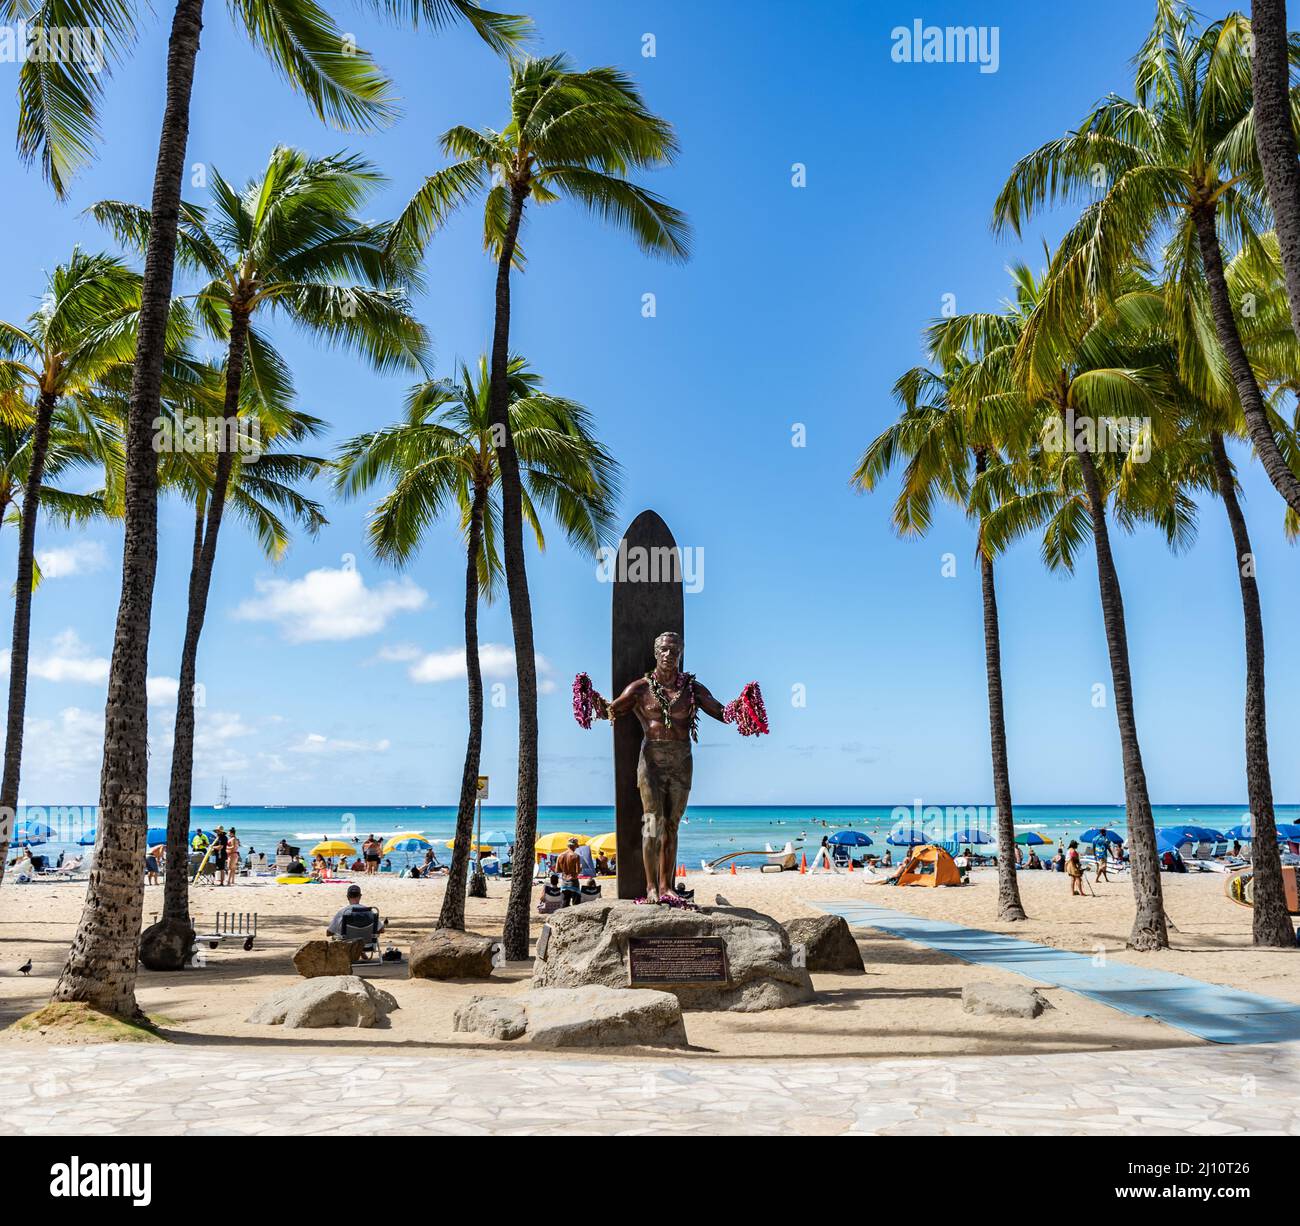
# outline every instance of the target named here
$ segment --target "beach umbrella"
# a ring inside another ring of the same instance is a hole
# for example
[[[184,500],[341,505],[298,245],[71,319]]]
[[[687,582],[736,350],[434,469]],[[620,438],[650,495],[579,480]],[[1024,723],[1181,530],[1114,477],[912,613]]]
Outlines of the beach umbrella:
[[[428,838],[417,832],[403,832],[392,835],[383,846],[383,854],[387,855],[395,851],[413,852],[427,848],[432,845]]]
[[[325,857],[332,857],[344,855],[356,855],[356,849],[353,844],[340,840],[326,840],[319,843],[310,849],[309,854]]]
[[[1180,854],[1179,847],[1189,840],[1179,838],[1181,832],[1178,828],[1157,830],[1156,845],[1158,853],[1172,852]]]
[[[873,840],[865,833],[855,830],[840,830],[829,836],[828,843],[833,845],[844,846],[864,847],[873,845]]]
[[[1181,835],[1183,843],[1218,842],[1223,841],[1228,837],[1216,829],[1194,825],[1185,825],[1162,828],[1172,835]]]
[[[1028,829],[1015,836],[1015,841],[1024,848],[1049,848],[1052,844],[1052,840],[1033,829]]]
[[[93,828],[88,832],[78,841],[78,845],[83,846],[89,846],[95,844],[97,833],[97,828]]]
[[[1082,844],[1094,844],[1100,841],[1103,837],[1111,844],[1120,844],[1125,840],[1111,828],[1104,828],[1105,832],[1103,836],[1103,828],[1093,827],[1078,836],[1078,841]]]
[[[558,854],[567,849],[568,843],[571,838],[576,838],[579,846],[591,842],[588,836],[576,835],[566,832],[559,832],[542,836],[535,842],[535,851],[539,854],[553,855]]]
[[[616,855],[617,851],[615,831],[610,833],[602,834],[591,840],[588,845],[594,857]]]
[[[907,847],[929,843],[929,837],[922,831],[910,828],[895,827],[886,840],[887,844],[894,846]]]
[[[491,831],[482,836],[482,843],[490,847],[509,846],[514,842],[514,835],[500,831]]]
[[[994,839],[984,831],[978,828],[967,828],[953,836],[953,842],[976,845],[993,843]]]
[[[1300,841],[1300,824],[1286,823],[1277,823],[1277,830],[1279,838],[1288,841]]]

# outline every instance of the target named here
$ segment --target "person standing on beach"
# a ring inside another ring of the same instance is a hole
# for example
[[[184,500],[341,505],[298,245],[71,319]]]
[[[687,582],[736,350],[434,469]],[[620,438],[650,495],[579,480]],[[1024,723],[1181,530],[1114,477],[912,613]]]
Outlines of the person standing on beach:
[[[578,843],[576,837],[570,837],[567,848],[558,858],[556,864],[556,869],[561,879],[561,889],[564,896],[563,903],[565,907],[581,903],[581,887],[580,878],[582,863],[577,851]]]
[[[365,870],[367,874],[376,874],[379,870],[381,851],[381,845],[372,832],[363,845],[363,854],[365,862]]]
[[[1071,895],[1084,896],[1083,871],[1077,841],[1072,840],[1069,845],[1065,868],[1071,882]]]
[[[225,884],[225,873],[227,862],[228,838],[223,826],[217,825],[213,842],[213,848],[210,859],[216,876],[216,883],[219,887]]]
[[[1104,827],[1094,848],[1094,852],[1096,860],[1096,868],[1095,883],[1103,880],[1110,881],[1107,872],[1107,859],[1109,851],[1108,840]]]
[[[227,841],[226,852],[226,884],[231,886],[235,885],[235,879],[240,867],[240,842],[237,836],[236,828],[232,827]]]

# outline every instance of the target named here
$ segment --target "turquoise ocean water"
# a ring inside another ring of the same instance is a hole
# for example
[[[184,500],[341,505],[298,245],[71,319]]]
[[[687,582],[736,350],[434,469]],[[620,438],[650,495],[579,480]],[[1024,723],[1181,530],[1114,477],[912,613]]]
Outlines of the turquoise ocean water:
[[[827,832],[852,827],[873,839],[873,851],[883,852],[889,832],[897,826],[916,827],[936,841],[947,841],[969,827],[993,832],[994,812],[990,806],[699,806],[690,808],[680,831],[680,860],[690,868],[730,852],[783,847],[787,841],[814,849]],[[433,840],[439,851],[454,832],[455,808],[450,806],[392,806],[356,807],[289,806],[277,807],[232,805],[222,810],[195,806],[190,827],[236,826],[244,849],[271,852],[281,837],[305,850],[322,838],[341,836],[358,841],[373,833],[382,838],[400,831],[418,831]],[[1124,807],[1088,805],[1026,806],[1015,808],[1016,830],[1035,829],[1053,842],[1071,839],[1090,827],[1103,825],[1124,832]],[[614,829],[613,807],[542,806],[539,812],[539,833],[564,831],[593,837]],[[48,854],[71,848],[94,822],[94,810],[29,807],[18,820],[50,825],[55,835],[39,850]],[[1192,824],[1223,830],[1249,818],[1246,804],[1155,806],[1157,827]],[[513,832],[515,813],[510,806],[483,806],[482,831]],[[1277,820],[1300,823],[1300,805],[1279,805]],[[163,807],[151,807],[150,826],[165,826],[166,813]],[[406,858],[394,856],[398,868]]]

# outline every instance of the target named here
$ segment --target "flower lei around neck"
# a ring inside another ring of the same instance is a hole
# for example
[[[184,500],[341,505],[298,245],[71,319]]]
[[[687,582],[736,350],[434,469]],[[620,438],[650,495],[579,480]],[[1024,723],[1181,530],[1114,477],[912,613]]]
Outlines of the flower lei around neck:
[[[675,678],[675,684],[679,698],[683,690],[689,697],[688,726],[691,740],[698,742],[698,723],[699,715],[695,697],[694,684],[695,678],[693,674],[678,672]],[[651,691],[661,708],[665,723],[672,725],[672,707],[675,699],[669,697],[652,669],[645,675]]]

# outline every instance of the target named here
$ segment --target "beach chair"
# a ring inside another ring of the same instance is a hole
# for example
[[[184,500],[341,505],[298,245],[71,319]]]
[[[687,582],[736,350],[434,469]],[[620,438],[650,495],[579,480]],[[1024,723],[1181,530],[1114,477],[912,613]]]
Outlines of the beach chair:
[[[367,962],[378,948],[380,931],[380,916],[377,908],[354,904],[343,918],[339,939],[345,941],[363,941],[361,960]]]

